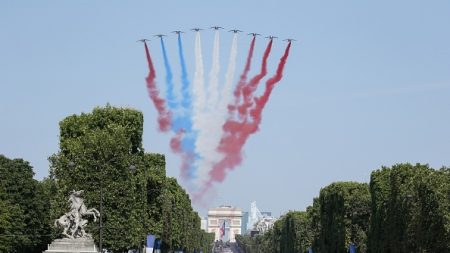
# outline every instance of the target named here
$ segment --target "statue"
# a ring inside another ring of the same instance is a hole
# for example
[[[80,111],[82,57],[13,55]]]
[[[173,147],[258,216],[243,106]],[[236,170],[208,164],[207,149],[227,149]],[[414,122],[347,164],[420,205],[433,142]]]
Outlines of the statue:
[[[54,225],[57,227],[61,227],[64,229],[62,233],[65,237],[73,239],[76,238],[84,238],[91,237],[91,235],[86,233],[84,229],[88,221],[82,217],[86,216],[93,216],[94,222],[97,220],[97,216],[100,217],[100,213],[94,208],[88,209],[84,203],[84,199],[82,198],[83,190],[77,191],[74,190],[70,192],[69,198],[70,206],[70,211],[61,216],[60,218],[55,220]]]

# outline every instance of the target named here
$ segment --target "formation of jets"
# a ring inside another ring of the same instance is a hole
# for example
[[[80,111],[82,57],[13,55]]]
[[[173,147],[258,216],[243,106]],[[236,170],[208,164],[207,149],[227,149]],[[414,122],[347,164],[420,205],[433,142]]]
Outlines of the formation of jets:
[[[244,31],[242,31],[237,29],[232,29],[227,32],[239,33]],[[218,30],[225,28],[218,26],[213,26],[209,28],[211,29]],[[199,32],[204,29],[202,29],[197,27],[190,29],[192,31]],[[248,33],[248,35],[250,35],[254,37],[258,36],[262,35],[261,34],[253,32],[252,33]],[[271,35],[264,37],[271,40],[278,38],[278,37]],[[157,34],[153,36],[156,37],[158,37],[162,39],[164,37],[168,35],[161,34]],[[174,31],[171,32],[179,35],[184,32],[180,30],[176,30]],[[288,38],[282,41],[290,42],[295,41],[297,40],[290,38]],[[151,40],[145,39],[141,39],[136,42],[144,42],[149,41]]]

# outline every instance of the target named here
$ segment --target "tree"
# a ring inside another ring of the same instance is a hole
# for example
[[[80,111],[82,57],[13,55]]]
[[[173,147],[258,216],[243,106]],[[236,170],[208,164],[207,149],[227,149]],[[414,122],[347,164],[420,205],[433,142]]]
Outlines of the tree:
[[[352,182],[340,182],[338,183],[333,183],[326,187],[321,189],[319,197],[320,209],[320,230],[317,244],[319,252],[328,253],[346,252],[351,242],[355,243],[361,252],[365,252],[367,247],[367,236],[369,229],[370,207],[370,198],[369,189],[367,184]]]
[[[34,174],[29,163],[21,159],[9,159],[0,154],[0,194],[0,246],[1,252],[42,252],[50,241],[49,206],[49,201],[46,189],[43,185],[33,178]]]
[[[52,217],[56,218],[67,211],[66,200],[68,193],[72,190],[85,190],[85,202],[88,207],[100,208],[100,196],[102,195],[103,246],[111,252],[121,252],[142,247],[147,234],[154,234],[163,241],[164,251],[184,246],[190,253],[194,247],[199,247],[200,240],[195,235],[200,234],[200,221],[198,215],[193,212],[188,194],[181,187],[175,179],[167,178],[165,172],[165,159],[163,155],[157,154],[146,154],[142,146],[143,118],[142,113],[132,109],[115,108],[108,105],[103,108],[94,108],[93,113],[69,116],[60,122],[60,151],[50,158],[51,164],[50,175],[56,187],[56,192],[52,201]],[[88,232],[93,234],[95,240],[99,243],[99,224],[91,221],[87,228]]]
[[[450,209],[450,174],[447,167],[437,171],[426,165],[397,164],[391,168],[385,167],[373,172],[371,176],[370,188],[372,199],[372,211],[371,226],[369,238],[369,249],[371,253],[384,252],[450,252],[450,221],[449,217]]]

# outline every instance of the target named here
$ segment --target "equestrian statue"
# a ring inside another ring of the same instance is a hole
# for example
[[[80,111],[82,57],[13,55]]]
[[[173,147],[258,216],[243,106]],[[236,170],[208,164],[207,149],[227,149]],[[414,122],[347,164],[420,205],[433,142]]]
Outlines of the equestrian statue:
[[[87,220],[82,218],[89,216],[93,216],[94,222],[97,220],[97,217],[100,217],[100,213],[94,208],[88,209],[84,203],[82,195],[84,191],[83,190],[77,191],[74,190],[70,192],[68,203],[70,201],[70,211],[64,214],[58,219],[55,220],[54,225],[57,227],[62,227],[63,231],[62,233],[65,237],[73,239],[78,238],[88,238],[92,236],[85,232],[84,228],[87,224]]]

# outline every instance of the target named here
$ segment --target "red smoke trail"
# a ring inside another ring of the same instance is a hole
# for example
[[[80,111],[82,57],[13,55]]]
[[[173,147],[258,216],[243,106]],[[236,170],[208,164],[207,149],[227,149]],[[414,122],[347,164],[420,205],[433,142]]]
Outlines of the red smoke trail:
[[[182,178],[186,179],[190,178],[188,172],[191,164],[193,163],[194,159],[194,155],[186,152],[182,149],[181,145],[181,141],[185,133],[184,129],[182,129],[175,135],[177,136],[172,137],[170,141],[170,146],[173,152],[179,154],[181,154],[180,155],[182,159],[181,170],[181,174]]]
[[[169,111],[165,107],[165,100],[159,97],[159,92],[156,86],[155,80],[156,74],[147,44],[144,41],[145,51],[149,69],[149,73],[146,78],[147,88],[149,95],[155,106],[158,113],[158,118],[159,130],[165,132],[170,129],[171,121],[171,115]]]
[[[253,105],[252,101],[253,94],[257,88],[260,81],[264,78],[267,73],[267,61],[270,54],[273,42],[272,38],[268,44],[266,48],[264,53],[261,67],[261,71],[255,76],[243,87],[242,92],[243,99],[242,104],[238,106],[238,111],[240,116],[245,119],[248,115],[247,113],[248,109]]]
[[[227,169],[231,170],[242,162],[242,149],[251,134],[257,132],[262,119],[261,115],[274,87],[282,78],[284,68],[290,51],[291,43],[289,42],[285,50],[284,54],[281,58],[275,75],[270,78],[266,81],[266,85],[264,93],[260,97],[254,98],[255,102],[255,107],[250,111],[251,121],[247,117],[242,123],[234,120],[230,120],[225,123],[223,127],[225,133],[221,140],[218,148],[219,152],[225,154],[224,158],[215,165],[209,174],[210,178],[206,184],[204,189],[200,195],[206,192],[212,184],[212,182],[222,182],[225,178]]]
[[[255,108],[250,111],[250,114],[254,122],[261,122],[261,117],[262,111],[264,108],[268,100],[275,85],[282,79],[283,73],[284,68],[288,57],[291,45],[291,42],[289,42],[285,50],[285,52],[281,59],[277,69],[275,75],[266,81],[266,86],[265,91],[263,95],[257,98],[255,98],[255,102],[256,104]]]
[[[240,79],[234,91],[235,101],[234,100],[234,105],[228,105],[228,110],[231,115],[236,109],[238,104],[239,104],[241,93],[242,95],[242,90],[245,84],[246,84],[248,72],[250,71],[251,63],[253,55],[256,39],[255,35],[251,42],[248,55],[247,58],[245,67],[243,72],[240,77]]]

